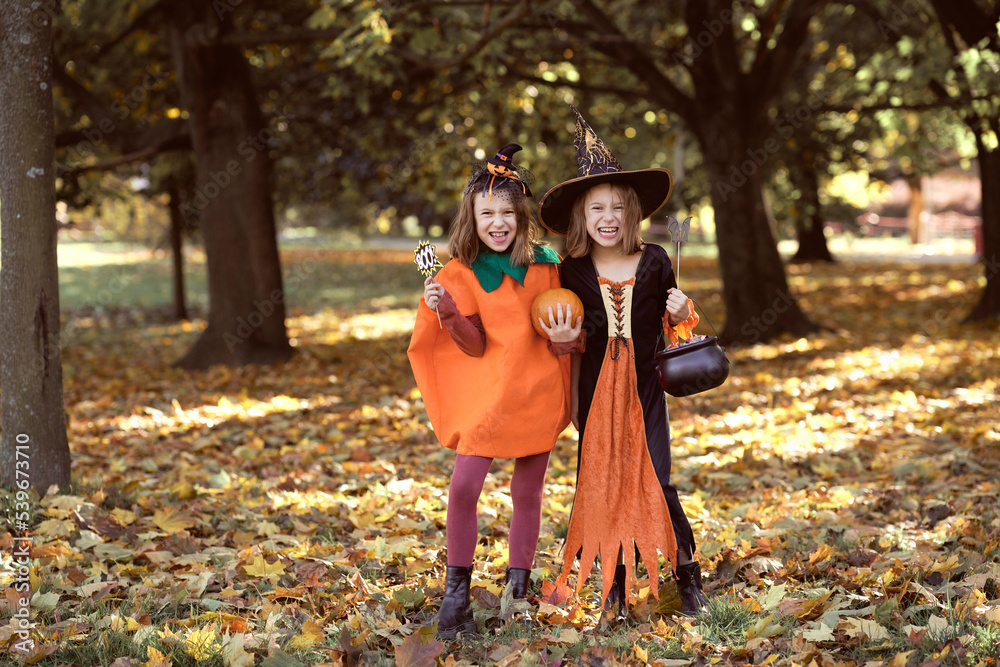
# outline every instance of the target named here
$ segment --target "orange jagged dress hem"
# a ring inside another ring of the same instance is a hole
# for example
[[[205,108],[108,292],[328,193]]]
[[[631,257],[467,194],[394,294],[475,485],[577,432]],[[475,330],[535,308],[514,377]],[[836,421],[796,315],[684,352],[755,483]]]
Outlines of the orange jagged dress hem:
[[[602,604],[611,590],[617,557],[621,551],[626,570],[625,589],[630,589],[634,573],[636,548],[647,569],[652,583],[659,579],[658,549],[676,569],[677,545],[668,508],[647,447],[642,405],[637,392],[637,382],[631,338],[609,336],[604,361],[599,375],[581,448],[577,489],[566,540],[564,565],[559,580],[565,583],[571,571],[576,553],[580,552],[577,593],[589,576],[598,555],[603,565],[602,588]],[[618,284],[600,277],[599,282],[615,289],[634,284],[634,279]],[[627,317],[621,302],[613,302],[616,319]],[[650,586],[658,598],[658,585]]]

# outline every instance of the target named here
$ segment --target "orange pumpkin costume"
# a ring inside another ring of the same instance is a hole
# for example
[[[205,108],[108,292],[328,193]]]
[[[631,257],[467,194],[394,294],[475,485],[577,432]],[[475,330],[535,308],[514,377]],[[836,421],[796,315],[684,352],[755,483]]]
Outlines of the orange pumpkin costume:
[[[490,292],[484,291],[472,269],[454,258],[435,277],[448,292],[463,315],[479,315],[487,338],[483,357],[472,357],[461,351],[446,329],[440,328],[436,314],[421,299],[408,355],[429,419],[441,444],[464,455],[494,458],[517,458],[551,451],[559,435],[570,421],[570,356],[550,353],[546,340],[535,332],[529,314],[534,297],[547,289],[560,287],[557,264],[537,263],[528,267],[523,287],[509,275],[504,275],[500,287]]]

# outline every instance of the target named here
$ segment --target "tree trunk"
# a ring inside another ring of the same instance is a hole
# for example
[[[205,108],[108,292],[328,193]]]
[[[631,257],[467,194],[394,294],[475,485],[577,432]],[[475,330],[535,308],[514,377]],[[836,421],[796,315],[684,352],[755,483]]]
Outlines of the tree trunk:
[[[796,220],[796,227],[798,243],[798,249],[791,261],[797,263],[801,262],[824,261],[831,262],[835,261],[828,248],[824,226],[825,222],[819,197],[819,181],[815,166],[811,164],[799,164],[802,193],[801,205],[802,211]]]
[[[922,175],[918,173],[906,173],[905,179],[909,187],[911,194],[907,215],[907,228],[912,243],[917,244],[923,241],[925,234],[924,226],[925,218],[924,214],[925,206],[922,188]]]
[[[987,283],[978,303],[965,318],[965,322],[1000,319],[1000,233],[1000,148],[987,149],[982,138],[984,123],[996,137],[1000,132],[1000,118],[995,113],[982,117],[975,107],[965,109],[964,120],[976,138],[982,197],[981,209],[982,219],[981,229],[983,240],[982,257]],[[997,16],[994,2],[988,8],[967,0],[960,2],[932,0],[931,5],[941,20],[948,45],[957,57],[955,63],[961,62],[962,51],[988,38],[987,49],[996,52],[1000,46],[1000,40],[995,29]],[[974,88],[960,65],[954,65],[952,71],[960,74],[958,78],[966,94]],[[948,37],[951,29],[961,35],[964,45],[960,46],[958,40]]]
[[[819,329],[803,313],[789,290],[782,261],[765,212],[762,191],[763,168],[767,153],[755,143],[754,134],[744,131],[739,120],[718,113],[704,121],[696,133],[699,137],[712,189],[724,299],[726,306],[726,324],[720,338],[726,343],[752,344],[766,341],[785,333],[803,335]]]
[[[1000,149],[989,150],[985,148],[979,134],[976,134],[982,194],[982,220],[983,250],[982,259],[987,283],[979,301],[966,317],[965,322],[1000,319]]]
[[[255,97],[248,66],[239,48],[222,44],[219,40],[225,25],[220,23],[213,6],[190,0],[174,2],[171,41],[182,97],[190,115],[191,138],[196,160],[196,188],[191,204],[183,204],[184,216],[199,216],[208,266],[209,310],[208,327],[177,365],[186,368],[203,368],[213,365],[269,364],[289,357],[292,353],[284,323],[285,309],[272,200],[267,140],[275,133],[265,124]]]
[[[3,342],[0,363],[2,438],[0,445],[0,475],[3,485],[21,490],[31,487],[43,495],[52,484],[66,490],[70,481],[70,456],[67,438],[62,378],[56,236],[54,161],[54,118],[52,92],[51,21],[31,0],[5,0],[0,26],[0,176],[0,235],[3,239],[0,278],[0,338]],[[23,530],[19,516],[16,527]]]
[[[174,318],[179,321],[189,319],[187,310],[184,283],[183,233],[184,227],[184,219],[181,209],[180,188],[175,179],[171,178],[168,183],[170,223],[170,232],[173,278],[173,294]]]
[[[694,88],[693,108],[698,111],[682,114],[698,139],[711,185],[727,321],[721,336],[724,343],[755,344],[788,333],[798,336],[819,330],[800,309],[787,284],[784,267],[768,219],[763,198],[765,175],[772,170],[773,155],[779,150],[778,129],[767,113],[787,80],[791,64],[805,44],[808,24],[822,3],[817,0],[794,0],[788,4],[783,31],[774,48],[758,59],[747,73],[741,65],[736,37],[729,24],[718,18],[733,9],[729,0],[689,0],[683,5],[688,30],[710,32],[712,37],[706,45],[694,42],[693,61],[687,66]],[[656,81],[653,91],[670,90],[670,80]]]

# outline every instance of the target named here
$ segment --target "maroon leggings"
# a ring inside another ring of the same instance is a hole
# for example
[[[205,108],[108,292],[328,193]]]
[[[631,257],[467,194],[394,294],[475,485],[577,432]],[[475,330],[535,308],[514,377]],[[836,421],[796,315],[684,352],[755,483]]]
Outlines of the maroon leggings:
[[[493,459],[459,454],[456,459],[455,467],[450,484],[447,518],[447,565],[466,567],[472,565],[478,537],[477,505],[485,479]],[[515,459],[510,488],[513,508],[509,538],[508,565],[512,568],[531,569],[539,535],[543,490],[549,452]]]

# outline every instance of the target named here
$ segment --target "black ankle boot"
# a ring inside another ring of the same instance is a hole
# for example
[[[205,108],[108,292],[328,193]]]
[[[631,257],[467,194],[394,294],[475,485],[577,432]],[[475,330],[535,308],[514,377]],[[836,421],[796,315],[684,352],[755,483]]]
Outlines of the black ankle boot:
[[[476,632],[476,626],[471,608],[470,595],[470,590],[472,567],[447,566],[445,586],[445,593],[438,612],[435,618],[438,622],[437,636],[441,639],[453,639],[458,632]]]
[[[614,580],[611,589],[606,597],[604,607],[605,611],[615,610],[615,621],[620,622],[624,622],[628,617],[628,593],[625,586],[625,565],[621,563],[616,566]]]
[[[515,599],[521,599],[525,598],[530,586],[530,570],[521,568],[508,568],[506,572],[505,583],[510,582],[512,590],[512,597]]]
[[[687,564],[678,566],[676,574],[678,593],[681,600],[681,613],[688,615],[695,615],[707,603],[702,590],[700,564],[696,561]]]
[[[530,605],[525,599],[530,587],[530,570],[519,568],[507,568],[505,582],[509,587],[512,601],[520,601],[515,604],[509,604],[504,612],[505,607],[501,603],[501,619],[517,621],[529,627],[534,626],[535,622],[530,613]]]

